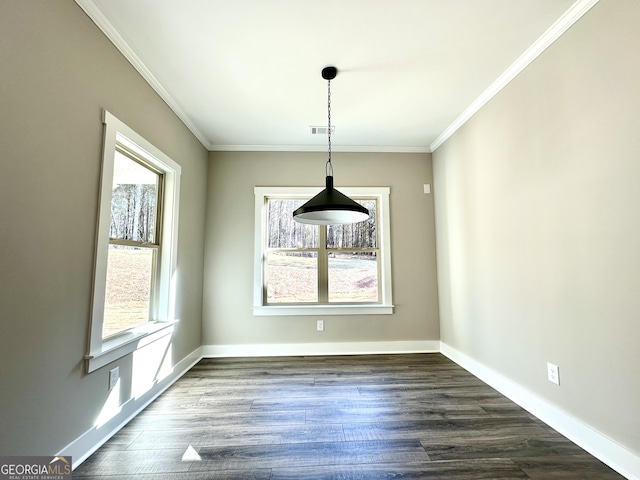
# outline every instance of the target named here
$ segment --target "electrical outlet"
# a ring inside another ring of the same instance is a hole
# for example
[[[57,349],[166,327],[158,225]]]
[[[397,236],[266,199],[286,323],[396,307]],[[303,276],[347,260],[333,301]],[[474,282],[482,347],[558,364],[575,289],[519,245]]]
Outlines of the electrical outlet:
[[[116,367],[110,370],[109,379],[109,391],[111,391],[116,385],[119,380],[119,367]]]
[[[557,385],[560,385],[559,376],[559,367],[556,365],[549,363],[547,363],[548,380],[553,383]]]
[[[318,320],[317,323],[317,331],[324,331],[324,321],[322,320]]]

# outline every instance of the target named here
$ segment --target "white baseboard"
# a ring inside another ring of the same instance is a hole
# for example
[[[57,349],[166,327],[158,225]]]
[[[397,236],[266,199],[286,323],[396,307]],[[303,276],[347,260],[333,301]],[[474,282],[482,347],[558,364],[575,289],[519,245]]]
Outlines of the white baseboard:
[[[199,347],[174,366],[172,373],[157,384],[142,396],[136,399],[130,399],[122,405],[119,413],[113,418],[100,427],[95,426],[85,432],[56,454],[60,456],[72,456],[73,464],[71,468],[75,469],[92,454],[160,395],[181,377],[202,358],[202,347]]]
[[[440,351],[440,341],[390,341],[386,342],[355,342],[321,343],[283,344],[252,344],[230,345],[203,345],[201,354],[204,358],[227,357],[307,356],[379,354],[424,353],[435,353]]]
[[[442,342],[441,343],[441,353],[528,411],[579,446],[630,480],[640,480],[640,458],[626,448],[567,413],[546,401],[520,385]]]

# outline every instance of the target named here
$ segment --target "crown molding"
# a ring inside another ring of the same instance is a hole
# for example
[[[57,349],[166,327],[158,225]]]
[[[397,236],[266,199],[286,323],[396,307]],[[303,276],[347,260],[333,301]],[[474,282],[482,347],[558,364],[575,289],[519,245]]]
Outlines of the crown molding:
[[[432,153],[439,147],[460,128],[476,113],[554,42],[600,0],[578,0],[545,32],[501,75],[431,143],[430,148]]]
[[[327,152],[327,145],[211,145],[209,149],[211,151],[244,152]],[[430,147],[383,146],[336,146],[332,144],[332,152],[349,153],[431,153]]]
[[[196,126],[191,119],[178,103],[149,69],[126,40],[116,29],[96,4],[93,0],[74,0],[78,5],[100,29],[165,102],[169,106],[185,125],[207,149],[210,149],[211,143],[201,131]]]

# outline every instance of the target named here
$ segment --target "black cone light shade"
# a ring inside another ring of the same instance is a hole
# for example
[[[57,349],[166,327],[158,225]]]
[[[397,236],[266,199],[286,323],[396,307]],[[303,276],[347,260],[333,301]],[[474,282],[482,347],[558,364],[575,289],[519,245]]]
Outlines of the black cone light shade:
[[[326,188],[299,208],[293,212],[294,220],[300,223],[321,225],[338,224],[347,224],[365,221],[369,216],[369,211],[363,206],[354,201],[334,188],[333,187],[333,176],[326,176]]]
[[[328,81],[328,149],[329,158],[326,164],[327,171],[326,180],[326,188],[314,197],[293,212],[294,221],[305,224],[325,225],[336,224],[349,224],[367,220],[369,216],[369,211],[361,205],[335,189],[333,185],[333,169],[331,161],[331,147],[330,82],[337,74],[337,69],[331,65],[322,70],[322,77]]]

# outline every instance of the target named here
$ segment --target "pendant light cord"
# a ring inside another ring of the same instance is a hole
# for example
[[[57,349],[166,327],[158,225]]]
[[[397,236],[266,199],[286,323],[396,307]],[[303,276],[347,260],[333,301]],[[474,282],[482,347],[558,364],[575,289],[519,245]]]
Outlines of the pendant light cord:
[[[326,163],[326,176],[333,176],[333,168],[331,160],[331,99],[330,80],[328,80],[328,140],[328,159]]]

